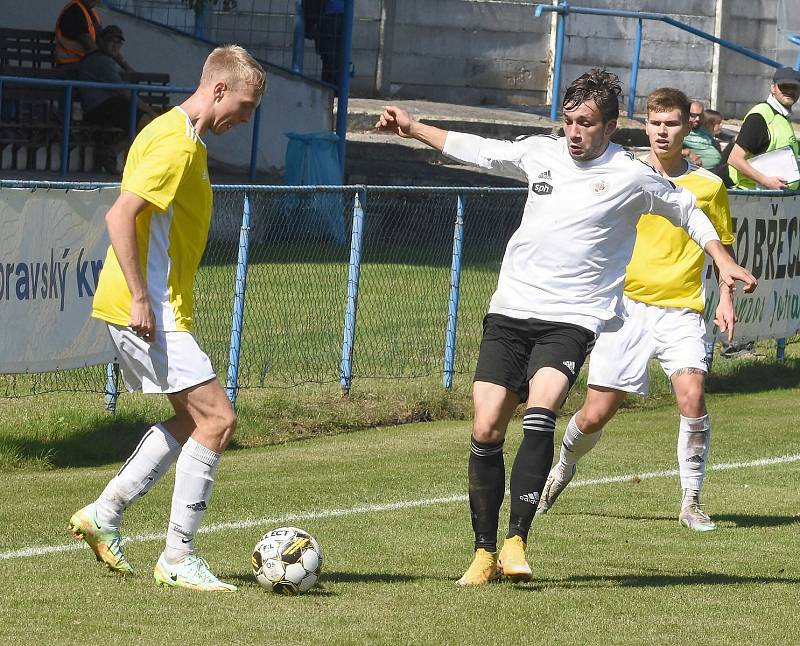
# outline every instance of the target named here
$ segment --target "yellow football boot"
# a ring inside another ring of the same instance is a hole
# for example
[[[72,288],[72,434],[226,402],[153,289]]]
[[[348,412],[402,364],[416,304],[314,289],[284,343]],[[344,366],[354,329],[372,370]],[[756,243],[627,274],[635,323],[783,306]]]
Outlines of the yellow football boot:
[[[498,559],[498,569],[501,574],[512,581],[517,582],[530,581],[532,578],[532,571],[530,566],[527,562],[525,555],[526,544],[520,536],[516,535],[505,540]]]
[[[482,548],[477,548],[475,552],[473,560],[471,564],[463,576],[457,581],[457,585],[462,586],[476,586],[485,584],[497,580],[500,575],[497,565],[498,561],[497,552],[490,552]]]

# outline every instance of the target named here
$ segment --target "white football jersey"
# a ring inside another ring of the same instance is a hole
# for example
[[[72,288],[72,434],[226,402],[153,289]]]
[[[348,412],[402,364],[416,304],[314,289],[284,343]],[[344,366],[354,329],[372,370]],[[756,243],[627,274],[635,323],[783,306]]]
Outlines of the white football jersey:
[[[521,170],[527,177],[529,192],[520,225],[507,244],[496,290],[490,302],[489,312],[516,318],[530,318],[576,324],[597,333],[612,319],[621,315],[621,304],[626,268],[632,254],[639,217],[645,213],[658,213],[685,229],[703,249],[709,241],[720,239],[704,212],[696,207],[694,196],[674,184],[613,142],[601,156],[589,162],[579,162],[570,157],[564,137],[537,135],[513,141],[500,141],[449,131],[443,152],[456,159],[483,167],[508,171]]]

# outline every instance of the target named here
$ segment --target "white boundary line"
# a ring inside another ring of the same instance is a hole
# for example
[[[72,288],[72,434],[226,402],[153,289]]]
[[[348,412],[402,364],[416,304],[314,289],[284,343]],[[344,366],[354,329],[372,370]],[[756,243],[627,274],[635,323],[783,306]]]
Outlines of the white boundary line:
[[[409,509],[468,501],[468,496],[461,494],[449,496],[366,505],[341,509],[331,509],[287,514],[276,516],[213,524],[200,528],[198,532],[204,534],[266,526],[282,525],[301,521],[316,520]],[[84,542],[77,542],[48,546],[36,546],[10,551],[0,552],[0,561],[31,557],[35,557],[80,550],[86,547]],[[666,470],[580,480],[571,483],[570,487],[592,486],[678,476],[678,469]],[[757,467],[796,462],[800,461],[800,454],[785,455],[748,461],[710,465],[709,470],[718,471]],[[165,537],[164,533],[147,533],[126,538],[124,543],[162,541]]]

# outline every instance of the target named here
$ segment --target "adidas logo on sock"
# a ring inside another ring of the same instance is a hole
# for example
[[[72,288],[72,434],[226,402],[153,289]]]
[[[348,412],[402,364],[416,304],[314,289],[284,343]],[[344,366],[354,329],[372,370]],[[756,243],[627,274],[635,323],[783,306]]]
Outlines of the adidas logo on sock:
[[[575,374],[575,362],[573,361],[564,361],[563,364],[572,374]]]
[[[199,512],[200,511],[205,511],[207,508],[206,502],[202,499],[201,501],[194,503],[186,505],[187,508],[193,511]]]
[[[537,178],[542,179],[550,180],[552,179],[550,170],[546,170],[539,174]]]
[[[539,500],[539,494],[535,492],[531,492],[531,493],[520,495],[519,498],[522,501],[530,504],[537,507]]]
[[[702,456],[698,454],[690,457],[685,460],[688,462],[695,463],[699,464],[704,462],[704,460]]]

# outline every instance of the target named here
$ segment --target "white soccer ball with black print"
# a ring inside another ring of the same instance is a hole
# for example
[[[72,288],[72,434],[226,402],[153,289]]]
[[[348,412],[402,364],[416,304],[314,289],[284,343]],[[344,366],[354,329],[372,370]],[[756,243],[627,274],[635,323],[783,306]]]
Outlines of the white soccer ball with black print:
[[[320,545],[309,533],[297,528],[289,527],[281,527],[264,534],[255,547],[252,558],[252,567],[255,578],[265,589],[286,595],[294,595],[306,592],[316,584],[320,574],[323,556]]]

